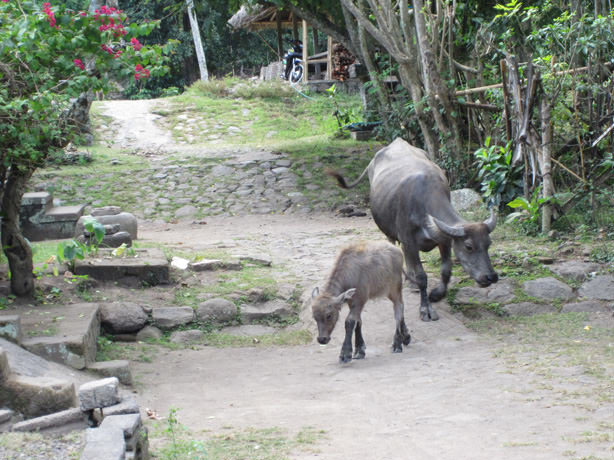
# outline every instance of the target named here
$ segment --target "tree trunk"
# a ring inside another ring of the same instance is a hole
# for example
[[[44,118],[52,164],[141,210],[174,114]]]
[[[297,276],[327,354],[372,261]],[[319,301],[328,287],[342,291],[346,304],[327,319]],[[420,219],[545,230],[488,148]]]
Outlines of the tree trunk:
[[[194,10],[194,5],[193,0],[186,0],[188,17],[189,17],[192,34],[198,63],[200,72],[200,79],[204,81],[209,81],[205,55],[197,20]]]
[[[543,184],[542,193],[543,198],[550,200],[554,195],[554,189],[551,172],[552,168],[551,156],[552,136],[551,111],[551,107],[549,103],[546,99],[546,95],[542,93],[540,102],[541,124],[541,153],[540,157],[541,161],[541,171]],[[552,204],[547,200],[542,207],[542,233],[550,232],[552,216]]]
[[[19,223],[19,217],[22,197],[24,193],[26,183],[32,174],[32,170],[22,171],[13,166],[9,171],[2,196],[2,210],[1,239],[2,247],[7,258],[11,275],[11,292],[15,295],[21,297],[32,297],[34,293],[34,283],[32,253],[31,247],[22,234]]]

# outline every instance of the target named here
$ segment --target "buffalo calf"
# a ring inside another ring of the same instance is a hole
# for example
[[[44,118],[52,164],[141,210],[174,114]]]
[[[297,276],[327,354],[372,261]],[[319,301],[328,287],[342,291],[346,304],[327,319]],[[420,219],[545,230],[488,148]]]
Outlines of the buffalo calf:
[[[341,350],[340,361],[346,363],[352,359],[352,334],[355,334],[353,359],[364,359],[366,346],[361,332],[362,328],[361,313],[366,302],[370,299],[386,296],[393,302],[396,325],[393,346],[393,352],[402,352],[402,344],[409,345],[410,335],[404,320],[404,306],[402,298],[402,276],[403,254],[398,248],[387,242],[364,242],[349,245],[340,251],[324,289],[321,293],[317,287],[312,291],[312,312],[318,327],[318,343],[323,344],[330,342],[330,336],[337,322],[343,304],[347,302],[350,310],[345,322],[345,339]]]

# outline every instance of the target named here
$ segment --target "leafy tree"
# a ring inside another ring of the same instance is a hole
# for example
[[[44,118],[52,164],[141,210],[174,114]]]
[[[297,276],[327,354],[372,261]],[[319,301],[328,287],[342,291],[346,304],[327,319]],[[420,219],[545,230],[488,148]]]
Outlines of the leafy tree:
[[[107,91],[109,74],[119,78],[131,78],[138,82],[149,77],[162,75],[166,71],[163,54],[170,50],[170,44],[163,47],[142,45],[137,37],[150,33],[156,26],[155,22],[141,24],[129,23],[126,14],[114,8],[101,7],[92,14],[68,9],[63,5],[21,0],[0,0],[0,197],[2,217],[1,232],[2,249],[7,257],[11,273],[11,290],[17,296],[31,296],[34,292],[31,248],[21,233],[19,226],[19,210],[26,183],[36,169],[41,166],[49,155],[65,146],[75,135],[77,126],[73,119],[74,109],[71,101],[85,91]]]

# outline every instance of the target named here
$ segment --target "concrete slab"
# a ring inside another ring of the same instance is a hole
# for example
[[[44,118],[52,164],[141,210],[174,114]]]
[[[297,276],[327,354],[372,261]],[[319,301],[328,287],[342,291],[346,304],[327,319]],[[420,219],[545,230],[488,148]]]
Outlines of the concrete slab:
[[[29,351],[52,361],[65,364],[76,369],[83,369],[90,363],[95,362],[96,354],[96,344],[100,331],[99,304],[93,303],[84,303],[61,306],[49,306],[45,308],[37,307],[21,312],[21,320],[25,338],[21,342],[22,346]]]
[[[155,285],[168,283],[170,279],[169,274],[169,263],[161,249],[153,248],[148,249],[136,249],[137,257],[115,257],[111,255],[111,251],[101,249],[96,258],[91,258],[75,261],[75,275],[87,275],[99,280],[106,281],[117,281],[126,278],[131,278],[135,279],[142,285]]]

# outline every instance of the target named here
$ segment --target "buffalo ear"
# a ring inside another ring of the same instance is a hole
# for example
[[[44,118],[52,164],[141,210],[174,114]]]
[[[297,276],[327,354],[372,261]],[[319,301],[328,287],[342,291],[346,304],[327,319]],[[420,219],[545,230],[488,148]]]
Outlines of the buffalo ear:
[[[353,297],[356,291],[356,288],[351,288],[340,294],[334,298],[333,303],[337,308],[341,308],[342,304]]]
[[[465,228],[461,225],[451,226],[436,218],[428,214],[427,219],[428,224],[427,225],[430,231],[436,234],[432,236],[436,236],[442,233],[450,237],[457,238],[465,236]]]
[[[319,288],[317,287],[316,286],[313,290],[311,295],[312,299],[315,299],[319,294]]]
[[[490,216],[486,221],[485,219],[484,223],[487,227],[489,233],[491,233],[494,229],[496,225],[497,220],[497,216],[493,209],[494,208],[491,208],[490,212]]]

